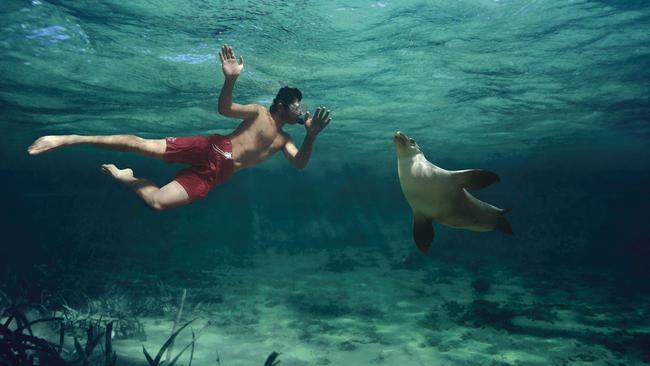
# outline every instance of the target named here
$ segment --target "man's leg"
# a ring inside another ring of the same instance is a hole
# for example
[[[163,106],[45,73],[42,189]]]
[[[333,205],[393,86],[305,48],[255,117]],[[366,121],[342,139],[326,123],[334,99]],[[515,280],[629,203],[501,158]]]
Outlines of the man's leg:
[[[164,154],[166,149],[166,143],[165,139],[145,139],[132,135],[87,136],[73,135],[63,135],[59,136],[45,136],[38,139],[28,148],[28,152],[32,155],[43,153],[65,146],[80,144],[91,144],[100,148],[137,153],[146,156],[162,160]]]
[[[161,188],[159,188],[153,183],[148,180],[134,177],[132,169],[118,169],[114,164],[104,164],[101,169],[106,173],[111,175],[116,179],[132,188],[140,198],[154,210],[159,211],[183,205],[190,203],[190,199],[184,188],[176,181],[171,182]]]

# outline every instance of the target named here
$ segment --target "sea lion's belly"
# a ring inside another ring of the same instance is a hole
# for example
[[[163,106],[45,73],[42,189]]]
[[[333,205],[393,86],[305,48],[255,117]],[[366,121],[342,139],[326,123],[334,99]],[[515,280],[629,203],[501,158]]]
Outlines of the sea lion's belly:
[[[457,228],[463,228],[478,231],[487,231],[493,228],[495,219],[493,214],[494,208],[473,197],[454,180],[450,172],[428,163],[412,163],[406,162],[398,165],[398,172],[401,186],[403,193],[414,213],[428,217],[442,224]]]
[[[456,228],[461,228],[479,231],[487,231],[491,230],[494,224],[494,219],[488,207],[482,202],[473,197],[463,189],[451,184],[445,184],[444,180],[438,184],[432,184],[430,179],[427,185],[411,184],[407,181],[402,187],[406,198],[414,212],[416,212],[432,219],[444,225]]]
[[[457,187],[453,187],[446,182],[447,178],[443,176],[430,178],[405,177],[400,180],[403,192],[409,204],[414,211],[435,219],[442,217],[454,210],[461,198],[460,191]]]

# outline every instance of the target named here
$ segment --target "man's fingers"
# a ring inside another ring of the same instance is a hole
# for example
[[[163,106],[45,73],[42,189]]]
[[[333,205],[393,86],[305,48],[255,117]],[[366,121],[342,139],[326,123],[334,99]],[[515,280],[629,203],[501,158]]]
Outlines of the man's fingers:
[[[305,114],[304,120],[307,121],[308,121],[310,117],[310,113],[307,111]]]
[[[327,109],[323,107],[317,107],[315,112],[314,119],[315,124],[316,122],[315,128],[317,125],[320,131],[322,129],[329,124],[332,118],[330,118],[330,111]],[[307,111],[306,115],[305,120],[309,120],[309,114]]]
[[[219,57],[222,63],[227,60],[237,60],[234,52],[232,48],[232,47],[227,44],[224,44],[221,49],[219,53]],[[243,66],[244,62],[244,60],[243,55],[240,55],[238,64],[242,66]]]
[[[330,111],[323,107],[321,107],[320,112],[319,119],[321,122],[326,120],[329,117]]]

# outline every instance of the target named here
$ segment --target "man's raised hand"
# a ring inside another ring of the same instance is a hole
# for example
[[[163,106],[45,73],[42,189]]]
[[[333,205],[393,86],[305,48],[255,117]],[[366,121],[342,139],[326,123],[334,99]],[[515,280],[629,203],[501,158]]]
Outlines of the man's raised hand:
[[[330,123],[331,119],[329,116],[330,115],[330,111],[322,107],[318,107],[313,118],[310,119],[309,112],[306,113],[305,118],[305,127],[309,136],[315,137],[319,133]]]
[[[219,57],[222,64],[222,68],[223,72],[226,77],[233,77],[238,76],[241,72],[244,66],[244,61],[243,56],[240,55],[239,64],[237,61],[233,49],[228,44],[224,44],[221,49],[219,53]]]

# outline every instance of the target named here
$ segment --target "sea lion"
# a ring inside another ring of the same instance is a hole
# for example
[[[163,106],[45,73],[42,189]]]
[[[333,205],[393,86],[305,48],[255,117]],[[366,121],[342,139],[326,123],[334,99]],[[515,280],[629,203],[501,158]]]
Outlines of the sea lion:
[[[509,234],[513,234],[511,226],[504,216],[511,209],[501,209],[479,200],[471,195],[466,189],[481,189],[500,180],[496,174],[490,171],[477,169],[456,171],[448,171],[433,164],[427,160],[415,140],[396,130],[394,135],[398,164],[398,173],[401,187],[405,197],[413,211],[413,238],[418,248],[425,254],[429,248],[434,238],[434,231],[432,225],[432,219],[447,226],[481,232],[496,230]]]

